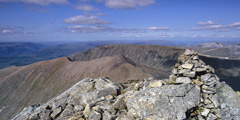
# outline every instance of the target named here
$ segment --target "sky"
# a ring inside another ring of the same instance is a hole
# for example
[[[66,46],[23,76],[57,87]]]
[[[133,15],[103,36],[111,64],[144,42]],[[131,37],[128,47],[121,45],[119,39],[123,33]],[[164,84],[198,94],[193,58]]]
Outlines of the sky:
[[[177,41],[186,40],[190,40],[194,42],[194,40],[217,41],[227,40],[240,41],[240,0],[0,0],[0,42],[15,41],[29,41],[33,42],[42,41],[75,41],[110,40],[173,40]]]

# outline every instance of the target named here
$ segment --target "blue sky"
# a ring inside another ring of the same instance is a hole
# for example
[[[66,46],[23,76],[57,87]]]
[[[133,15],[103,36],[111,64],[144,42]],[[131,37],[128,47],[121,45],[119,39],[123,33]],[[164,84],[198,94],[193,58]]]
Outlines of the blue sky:
[[[76,41],[99,40],[174,40],[178,41],[185,40],[213,40],[217,41],[226,40],[240,40],[240,0],[0,0],[0,41],[51,41]]]

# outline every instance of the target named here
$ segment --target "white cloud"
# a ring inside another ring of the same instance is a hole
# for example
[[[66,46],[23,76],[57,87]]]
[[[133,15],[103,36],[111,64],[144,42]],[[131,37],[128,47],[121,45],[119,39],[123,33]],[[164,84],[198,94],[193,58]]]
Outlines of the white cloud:
[[[3,32],[2,33],[4,34],[8,33],[12,33],[13,31],[14,30],[5,29],[1,31]]]
[[[228,25],[231,27],[240,27],[240,22],[235,22],[235,23]]]
[[[0,35],[4,35],[15,34],[27,34],[30,33],[26,31],[21,27],[1,27],[0,25]]]
[[[92,6],[83,4],[82,4],[80,6],[79,4],[76,8],[79,10],[88,11],[97,11],[97,9]]]
[[[118,9],[132,9],[136,8],[140,6],[147,6],[155,3],[155,0],[105,0],[105,5],[108,7]]]
[[[167,27],[149,27],[146,29],[151,30],[155,30],[157,31],[162,30],[169,30],[169,28]]]
[[[146,31],[145,29],[141,29],[127,28],[116,28],[108,26],[96,25],[77,25],[73,26],[70,26],[63,30],[60,30],[64,32],[80,33],[91,33],[106,32],[118,32],[123,33],[121,32],[128,33],[145,33]]]
[[[98,16],[94,15],[78,15],[80,16],[75,16],[64,20],[65,23],[72,24],[110,24],[111,22],[100,19]]]
[[[105,26],[89,26],[77,25],[75,26],[69,26],[68,29],[70,29],[72,33],[90,33],[105,32],[111,32],[120,31],[117,29]]]
[[[219,29],[225,27],[222,25],[210,25],[205,28],[209,29]]]
[[[157,0],[95,0],[94,1],[99,2],[104,2],[105,6],[110,7],[108,8],[123,9],[134,9],[138,7],[151,5],[157,2],[155,1]],[[80,0],[81,1],[92,1],[94,0]]]
[[[21,2],[33,4],[44,5],[48,5],[52,3],[55,4],[65,4],[69,3],[69,0],[0,0],[0,2]]]
[[[232,29],[223,28],[221,29],[216,29],[216,31],[222,32],[226,32],[231,30]]]
[[[198,22],[197,25],[214,25],[215,23],[214,22],[210,20],[211,21],[203,22]]]
[[[236,22],[231,24],[224,25],[218,24],[216,24],[212,21],[209,21],[205,22],[198,22],[197,25],[202,25],[199,27],[193,27],[192,30],[213,30],[219,32],[224,32],[234,30],[236,30],[236,27],[239,31],[240,27],[240,22]]]
[[[192,30],[209,30],[222,31],[227,31],[230,29],[226,29],[226,26],[220,25],[206,25],[208,26],[200,27],[193,27]]]
[[[210,20],[206,22],[199,22],[196,24],[202,26],[200,27],[194,27],[191,29],[196,30],[207,30],[222,31],[228,31],[232,30],[227,28],[229,27],[226,25],[217,24]]]

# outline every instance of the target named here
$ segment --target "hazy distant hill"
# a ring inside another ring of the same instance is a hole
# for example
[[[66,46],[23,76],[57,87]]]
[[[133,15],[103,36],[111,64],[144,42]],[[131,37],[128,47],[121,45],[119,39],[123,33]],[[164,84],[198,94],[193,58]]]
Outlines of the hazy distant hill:
[[[240,45],[238,44],[225,44],[217,42],[211,42],[209,43],[205,43],[198,45],[186,46],[182,46],[182,48],[188,48],[193,49],[198,52],[202,54],[207,55],[219,57],[225,57],[236,58],[240,58]]]
[[[19,55],[30,53],[37,51],[43,48],[45,46],[43,45],[38,43],[24,42],[8,42],[6,43],[0,43],[0,58],[3,57],[7,57]]]
[[[26,65],[40,61],[53,59],[55,58],[67,56],[77,52],[86,50],[91,48],[95,46],[96,45],[90,45],[83,43],[75,43],[73,44],[64,44],[47,47],[45,47],[41,49],[36,49],[35,51],[27,49],[25,50],[21,50],[24,48],[28,48],[28,46],[24,46],[25,44],[21,45],[22,49],[20,49],[15,50],[20,52],[14,52],[14,54],[7,56],[0,57],[0,68],[4,68],[10,66],[15,66],[13,65],[19,66]],[[35,44],[26,44],[32,47],[35,47]],[[13,45],[8,48],[10,49],[15,49]],[[9,51],[5,51],[6,54],[7,53],[11,51]],[[3,51],[2,51],[0,50],[1,52],[5,52]],[[36,44],[37,46],[39,45],[37,44]],[[32,45],[34,46],[31,46]],[[22,51],[24,52],[21,52]]]

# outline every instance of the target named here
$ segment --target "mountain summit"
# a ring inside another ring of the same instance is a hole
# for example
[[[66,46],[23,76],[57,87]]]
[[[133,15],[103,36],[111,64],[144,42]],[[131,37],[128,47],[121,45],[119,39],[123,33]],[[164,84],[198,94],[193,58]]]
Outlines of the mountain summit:
[[[7,119],[16,113],[24,107],[33,104],[45,102],[54,97],[55,97],[71,87],[73,85],[86,77],[97,78],[104,76],[108,76],[112,81],[117,82],[125,82],[129,80],[141,80],[149,78],[154,78],[158,79],[165,78],[169,75],[163,71],[158,70],[142,65],[140,65],[121,55],[115,55],[92,60],[88,61],[77,61],[71,62],[65,57],[52,60],[35,63],[27,66],[17,67],[13,67],[2,69],[0,69],[0,91],[2,91],[0,94],[0,108],[3,108],[0,113],[0,119]]]
[[[186,50],[186,52],[178,58],[178,61],[173,69],[169,79],[159,80],[142,80],[130,81],[124,84],[114,83],[107,78],[92,79],[88,78],[82,80],[60,95],[41,105],[33,105],[26,108],[12,119],[17,120],[23,120],[28,119],[33,120],[37,119],[48,120],[54,119],[59,120],[76,120],[80,119],[97,120],[137,120],[186,120],[190,119],[207,120],[235,120],[240,119],[240,101],[239,97],[228,85],[223,82],[219,82],[219,78],[215,74],[215,70],[210,66],[205,64],[194,51]]]

